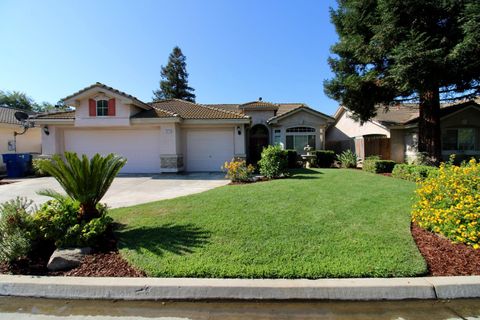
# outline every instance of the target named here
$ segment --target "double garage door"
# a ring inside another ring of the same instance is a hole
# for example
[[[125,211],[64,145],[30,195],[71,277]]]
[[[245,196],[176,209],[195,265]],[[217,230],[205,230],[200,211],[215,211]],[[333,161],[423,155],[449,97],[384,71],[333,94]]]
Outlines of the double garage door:
[[[112,152],[127,158],[127,163],[121,172],[126,173],[160,173],[160,156],[163,152],[160,140],[160,129],[154,129],[150,130],[65,130],[64,135],[65,150],[85,154],[90,157],[97,153],[105,155]],[[234,154],[233,129],[217,130],[186,129],[185,133],[184,146],[184,160],[187,171],[219,171],[224,162],[231,160]]]

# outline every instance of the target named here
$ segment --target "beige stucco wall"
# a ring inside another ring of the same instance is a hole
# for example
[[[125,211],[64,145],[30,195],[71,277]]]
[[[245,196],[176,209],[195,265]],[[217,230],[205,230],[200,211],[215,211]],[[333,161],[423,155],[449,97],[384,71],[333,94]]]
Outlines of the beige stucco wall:
[[[16,148],[18,153],[42,153],[41,134],[41,129],[38,127],[28,129],[26,133],[22,135],[18,135],[16,138]],[[12,153],[15,151],[8,151],[8,142],[14,139],[13,131],[22,132],[23,128],[19,126],[7,124],[0,124],[0,170],[4,170],[4,164],[2,159],[1,154],[8,153]]]
[[[327,132],[326,137],[327,141],[338,141],[347,140],[351,138],[359,137],[367,135],[385,135],[386,137],[390,137],[390,132],[387,128],[380,125],[374,122],[370,121],[365,122],[363,125],[351,118],[351,113],[348,111],[344,111],[334,126],[330,127]]]
[[[77,101],[76,110],[75,126],[80,127],[94,127],[117,126],[130,126],[130,119],[131,115],[138,113],[141,109],[125,102],[131,102],[117,95],[109,94],[98,94]],[[98,100],[107,100],[111,98],[115,98],[116,112],[116,116],[98,116],[90,117],[89,112],[89,100],[90,98]]]
[[[281,129],[281,140],[285,147],[286,145],[286,129],[293,127],[303,126],[315,128],[316,141],[315,150],[324,149],[325,145],[325,131],[327,124],[326,120],[318,116],[312,114],[302,110],[285,118],[279,120],[276,124],[272,125],[272,132],[276,129]],[[273,143],[273,133],[271,137]]]
[[[267,121],[275,115],[274,111],[262,111],[248,110],[244,112],[246,115],[251,117],[252,124],[251,125],[253,126],[257,124],[263,124],[267,126]]]

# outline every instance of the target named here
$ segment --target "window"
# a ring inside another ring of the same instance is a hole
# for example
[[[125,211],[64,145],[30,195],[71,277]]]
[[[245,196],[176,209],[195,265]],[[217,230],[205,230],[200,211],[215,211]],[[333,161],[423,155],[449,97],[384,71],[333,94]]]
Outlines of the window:
[[[281,130],[279,129],[275,129],[274,132],[274,145],[278,145],[281,144]]]
[[[454,129],[446,129],[443,135],[442,144],[442,150],[459,150],[466,151],[475,150],[475,128],[456,128]]]
[[[108,116],[108,101],[106,100],[97,100],[96,103],[97,116]]]
[[[286,149],[294,149],[300,154],[304,154],[307,152],[303,149],[308,145],[314,148],[315,146],[315,135],[287,135],[286,138]]]
[[[285,131],[288,133],[298,133],[311,132],[315,132],[315,129],[310,127],[295,127],[293,128],[289,128]]]

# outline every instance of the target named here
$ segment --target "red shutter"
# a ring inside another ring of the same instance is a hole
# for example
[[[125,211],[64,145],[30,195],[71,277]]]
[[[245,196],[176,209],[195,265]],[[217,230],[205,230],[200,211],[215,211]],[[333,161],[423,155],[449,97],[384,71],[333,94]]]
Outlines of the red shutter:
[[[115,102],[115,98],[113,98],[108,100],[108,116],[115,116],[116,112]]]
[[[93,99],[89,99],[89,116],[93,117],[96,116],[96,101]]]

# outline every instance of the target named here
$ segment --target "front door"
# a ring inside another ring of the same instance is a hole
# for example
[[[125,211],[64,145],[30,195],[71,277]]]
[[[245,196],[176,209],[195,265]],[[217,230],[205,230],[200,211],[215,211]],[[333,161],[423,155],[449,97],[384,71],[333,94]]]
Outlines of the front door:
[[[250,129],[249,136],[249,163],[256,165],[258,161],[259,161],[261,157],[261,153],[263,150],[263,148],[269,145],[269,132],[267,127],[263,125],[255,125]]]

